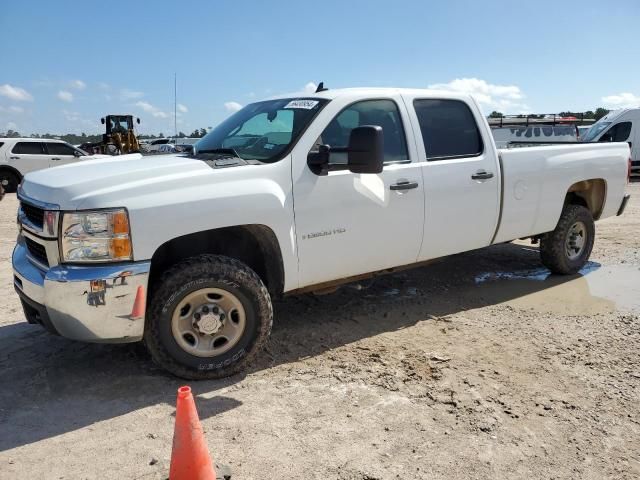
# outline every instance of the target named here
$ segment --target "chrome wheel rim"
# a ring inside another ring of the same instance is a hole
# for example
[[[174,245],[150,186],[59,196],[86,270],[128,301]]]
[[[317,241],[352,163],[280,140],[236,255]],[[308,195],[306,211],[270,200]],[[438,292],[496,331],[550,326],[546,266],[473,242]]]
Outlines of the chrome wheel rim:
[[[174,310],[172,317],[172,333],[179,346],[186,352],[199,357],[211,357],[223,354],[237,344],[244,332],[246,324],[246,315],[243,305],[235,295],[226,290],[215,288],[205,288],[193,292],[185,296],[178,304]]]
[[[580,221],[573,224],[569,229],[565,242],[565,251],[569,260],[574,260],[580,256],[584,250],[587,239],[587,232],[586,225]]]

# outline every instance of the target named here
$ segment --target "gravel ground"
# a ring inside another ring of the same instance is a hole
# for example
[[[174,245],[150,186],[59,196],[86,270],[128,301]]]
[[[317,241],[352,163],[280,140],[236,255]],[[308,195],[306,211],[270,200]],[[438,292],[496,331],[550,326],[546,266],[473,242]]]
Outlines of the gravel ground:
[[[640,478],[640,185],[632,185],[632,201],[624,216],[599,222],[592,262],[576,277],[552,277],[539,265],[537,248],[522,241],[455,256],[433,265],[345,287],[332,295],[290,298],[277,302],[272,340],[250,373],[225,380],[192,383],[208,444],[216,461],[231,466],[234,479],[376,479],[557,478]],[[16,195],[8,195],[0,204],[0,399],[0,478],[81,479],[164,479],[168,476],[176,388],[184,383],[155,368],[140,345],[86,345],[55,337],[26,322],[13,289],[10,257],[16,233]]]

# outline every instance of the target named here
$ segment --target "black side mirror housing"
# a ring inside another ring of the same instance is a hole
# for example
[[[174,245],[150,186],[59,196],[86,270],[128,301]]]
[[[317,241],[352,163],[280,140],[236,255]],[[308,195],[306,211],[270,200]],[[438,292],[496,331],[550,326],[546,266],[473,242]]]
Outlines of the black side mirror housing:
[[[329,171],[344,170],[349,170],[353,173],[366,174],[377,174],[383,171],[384,154],[383,131],[380,126],[362,126],[351,129],[348,147],[332,147],[328,145],[319,145],[317,150],[309,152],[307,162],[311,170],[318,175],[327,175]],[[330,153],[347,153],[347,164],[330,164]]]
[[[101,124],[103,124],[104,126],[105,122],[105,118],[103,118],[105,117],[101,118]]]
[[[140,118],[136,118],[137,124],[140,124]]]
[[[349,145],[347,151],[348,158],[347,163],[349,170],[354,173],[365,174],[377,174],[383,172],[384,154],[383,131],[381,126],[366,125],[354,128],[350,134]]]
[[[74,157],[79,157],[83,155],[79,152],[80,151],[75,150],[74,149],[74,154],[73,152]]]

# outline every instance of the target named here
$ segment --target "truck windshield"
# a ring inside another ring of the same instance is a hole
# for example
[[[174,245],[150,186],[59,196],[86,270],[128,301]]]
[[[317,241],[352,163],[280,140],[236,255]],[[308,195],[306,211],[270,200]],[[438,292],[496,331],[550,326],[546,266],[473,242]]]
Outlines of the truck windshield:
[[[612,121],[602,121],[605,119],[602,119],[597,122],[591,126],[591,127],[585,134],[582,138],[582,141],[587,142],[591,142],[595,140],[601,133],[611,125]]]
[[[217,153],[229,155],[229,151],[244,160],[256,160],[267,163],[278,161],[295,143],[299,137],[317,114],[326,104],[328,100],[313,98],[289,98],[258,102],[248,105],[229,117],[195,144],[194,154]]]

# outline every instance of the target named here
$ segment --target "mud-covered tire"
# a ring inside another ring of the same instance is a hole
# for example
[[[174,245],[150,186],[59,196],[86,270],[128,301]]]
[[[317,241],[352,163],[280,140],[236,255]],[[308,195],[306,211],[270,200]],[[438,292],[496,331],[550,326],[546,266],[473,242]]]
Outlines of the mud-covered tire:
[[[16,174],[11,171],[4,169],[0,169],[0,186],[2,186],[4,190],[4,193],[16,193],[20,180]]]
[[[567,275],[576,273],[585,265],[589,258],[593,247],[595,236],[595,227],[593,218],[590,211],[583,206],[568,204],[564,208],[555,230],[546,234],[541,238],[540,247],[541,262],[554,273]],[[568,237],[570,237],[572,230],[576,225],[580,225],[579,229],[584,230],[583,246],[579,253],[577,251],[575,258],[571,258],[567,250]]]
[[[273,317],[273,310],[270,296],[264,284],[255,272],[245,264],[235,259],[218,255],[200,255],[181,262],[165,271],[154,289],[147,312],[144,340],[154,362],[176,376],[193,380],[223,378],[242,371],[252,362],[267,340],[271,330]],[[180,301],[190,294],[206,288],[213,288],[228,291],[242,303],[245,315],[245,327],[236,345],[220,355],[207,357],[197,356],[188,352],[179,345],[172,332],[172,316]]]

